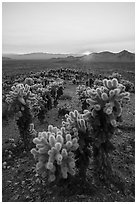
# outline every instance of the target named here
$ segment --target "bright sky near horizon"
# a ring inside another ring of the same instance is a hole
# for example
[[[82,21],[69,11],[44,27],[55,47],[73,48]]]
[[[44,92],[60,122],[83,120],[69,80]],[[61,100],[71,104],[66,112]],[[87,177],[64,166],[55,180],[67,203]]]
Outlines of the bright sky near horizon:
[[[118,52],[124,49],[135,53],[135,2],[100,2],[95,3],[93,2],[80,2],[76,3],[72,2],[66,3],[68,2],[44,2],[40,3],[36,2],[35,3],[23,2],[2,2],[2,53],[23,53],[38,52],[61,53],[77,53],[81,54],[91,52],[109,51]]]

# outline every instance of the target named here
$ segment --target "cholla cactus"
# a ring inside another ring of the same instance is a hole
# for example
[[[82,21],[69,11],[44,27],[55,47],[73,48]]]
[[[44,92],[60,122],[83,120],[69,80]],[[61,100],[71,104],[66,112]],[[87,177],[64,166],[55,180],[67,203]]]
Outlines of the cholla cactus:
[[[50,83],[49,84],[47,87],[49,91],[51,96],[53,99],[53,104],[55,108],[56,108],[58,104],[58,101],[60,94],[61,93],[62,95],[63,91],[62,91],[61,92],[58,90],[60,90],[62,86],[62,90],[63,90],[63,81],[55,81]]]
[[[98,111],[103,110],[103,112],[107,114],[111,124],[115,127],[116,125],[116,121],[117,117],[120,117],[122,112],[121,104],[124,99],[128,99],[129,101],[129,93],[127,92],[125,92],[125,87],[121,84],[119,84],[116,78],[114,78],[111,80],[104,79],[103,81],[103,85],[105,86],[102,86],[96,89],[88,89],[88,93],[90,97],[87,100],[87,102],[91,105],[89,106],[93,109],[92,112],[92,116],[95,118],[97,114]]]
[[[48,88],[44,88],[40,86],[42,85],[40,83],[39,85],[35,87],[33,85],[33,89],[31,90],[35,91],[33,92],[37,94],[37,98],[38,102],[37,101],[38,106],[39,107],[35,109],[38,110],[37,113],[38,118],[41,124],[42,122],[43,124],[45,117],[45,115],[48,109],[48,105],[49,103],[52,108],[52,100],[50,94],[50,92]]]
[[[88,167],[91,154],[90,148],[91,140],[90,134],[87,125],[87,121],[90,113],[88,112],[83,113],[85,114],[81,114],[76,110],[75,109],[73,113],[72,110],[70,113],[65,115],[66,119],[66,121],[63,121],[62,124],[65,127],[66,131],[70,132],[73,135],[78,138],[78,141],[79,147],[75,153],[76,159],[77,159],[76,164],[76,166],[79,172],[79,178],[81,179],[85,179],[86,175],[86,171]]]
[[[11,104],[16,101],[19,101],[21,104],[29,106],[30,105],[33,103],[34,103],[38,100],[36,100],[36,95],[31,92],[30,90],[30,86],[26,84],[25,85],[21,84],[17,84],[16,86],[12,86],[11,88],[11,92],[10,90],[9,94],[6,95],[6,102],[9,104]]]
[[[31,89],[33,93],[37,93],[39,89],[43,88],[43,86],[40,82],[39,84],[35,84],[31,85]]]
[[[35,108],[37,111],[38,105],[38,100],[36,99],[37,95],[33,94],[30,90],[30,86],[26,84],[27,85],[19,84],[15,85],[17,86],[12,86],[11,89],[12,91],[8,92],[10,93],[6,95],[6,101],[9,105],[9,110],[14,113],[12,114],[16,117],[15,118],[20,134],[20,136],[24,144],[24,148],[29,149],[31,144],[31,140],[32,138],[30,134],[29,127],[29,126],[32,122],[32,118]]]
[[[79,145],[78,144],[78,139],[76,138],[72,138],[71,134],[66,133],[64,126],[60,129],[51,125],[48,126],[48,131],[46,132],[39,132],[38,135],[33,141],[36,145],[36,148],[32,149],[31,152],[34,156],[34,158],[39,161],[38,162],[36,166],[36,170],[40,173],[41,173],[43,177],[45,177],[48,171],[49,177],[49,181],[51,182],[53,181],[59,176],[65,179],[68,177],[68,174],[75,175],[76,171],[75,166],[75,162],[74,153],[77,149]]]
[[[84,114],[80,114],[77,110],[74,110],[74,112],[70,111],[69,114],[67,114],[65,115],[66,119],[66,121],[63,121],[62,124],[68,131],[72,131],[73,130],[75,136],[77,136],[78,133],[76,132],[80,131],[85,133],[86,131],[86,126],[84,118]]]
[[[48,90],[52,91],[50,92],[55,91],[56,92],[59,87],[62,86],[62,82],[53,81],[55,82],[50,82],[48,86],[47,85]]]
[[[88,98],[89,96],[87,91],[88,89],[89,88],[90,90],[90,87],[89,87],[87,88],[85,85],[79,85],[76,89],[76,95],[78,95],[79,99],[80,100],[84,98]]]
[[[86,115],[90,116],[89,120],[88,121],[89,124],[92,128],[91,132],[92,138],[93,155],[94,163],[94,168],[95,175],[96,175],[102,179],[107,178],[108,178],[111,173],[112,175],[112,168],[110,164],[111,164],[109,160],[109,153],[116,148],[113,145],[110,140],[114,132],[115,128],[117,125],[117,118],[121,116],[122,110],[121,103],[122,105],[123,100],[128,99],[129,101],[129,93],[125,92],[125,88],[122,84],[118,83],[118,79],[114,78],[111,80],[104,79],[103,82],[103,86],[99,87],[95,89],[88,89],[88,93],[90,97],[86,100],[90,105],[90,111],[85,111]]]

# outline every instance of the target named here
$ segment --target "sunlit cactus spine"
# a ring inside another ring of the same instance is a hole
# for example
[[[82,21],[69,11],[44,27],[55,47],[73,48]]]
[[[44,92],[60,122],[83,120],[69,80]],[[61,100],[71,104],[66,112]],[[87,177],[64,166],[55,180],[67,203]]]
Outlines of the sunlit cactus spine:
[[[85,132],[86,132],[86,128],[85,121],[84,122],[83,114],[81,114],[76,110],[75,109],[73,113],[73,111],[68,112],[70,113],[65,115],[66,121],[63,121],[62,124],[66,129],[66,130],[70,131],[74,129],[72,128],[75,128],[80,131]]]
[[[75,175],[76,173],[75,160],[75,155],[74,153],[77,149],[79,145],[78,144],[78,139],[74,137],[73,139],[71,135],[71,134],[66,133],[64,126],[59,129],[50,125],[48,127],[48,131],[40,132],[38,133],[38,137],[34,138],[33,141],[36,145],[36,148],[33,148],[31,151],[38,163],[37,162],[36,168],[37,172],[42,175],[43,178],[48,177],[49,182],[54,182],[52,181],[58,180],[62,178],[67,179],[69,175]]]
[[[32,140],[29,130],[30,129],[30,125],[32,122],[32,111],[34,106],[37,102],[36,96],[30,90],[30,86],[26,84],[27,85],[21,84],[16,84],[18,85],[14,86],[11,87],[11,91],[6,96],[6,102],[8,103],[10,111],[12,111],[12,112],[15,117],[16,122],[20,133],[20,136],[24,144],[24,148],[28,149],[31,147],[29,147],[32,142],[31,140]]]
[[[110,123],[115,127],[117,123],[116,124],[117,117],[120,117],[122,112],[122,108],[121,105],[124,99],[125,100],[129,100],[129,98],[130,94],[127,92],[125,92],[125,88],[121,83],[120,85],[115,77],[114,79],[110,80],[104,79],[103,81],[103,85],[105,86],[98,87],[100,88],[88,90],[89,96],[90,96],[87,100],[87,101],[92,109],[92,116],[95,118],[98,113],[98,111],[102,111],[109,117],[107,117],[109,121],[108,122]]]
[[[110,140],[112,138],[114,131],[117,126],[117,119],[121,116],[122,112],[122,107],[121,107],[123,100],[129,100],[129,93],[125,92],[125,88],[122,84],[118,83],[118,79],[114,78],[110,80],[104,79],[103,82],[103,86],[99,87],[95,89],[88,89],[88,93],[90,97],[86,100],[90,105],[90,111],[89,109],[90,116],[90,120],[88,120],[89,123],[92,127],[91,131],[94,162],[94,167],[95,167],[94,171],[96,175],[103,179],[107,179],[112,172],[112,170],[111,163],[109,159],[109,154],[113,149],[114,151],[114,147]],[[88,115],[88,110],[87,113]]]

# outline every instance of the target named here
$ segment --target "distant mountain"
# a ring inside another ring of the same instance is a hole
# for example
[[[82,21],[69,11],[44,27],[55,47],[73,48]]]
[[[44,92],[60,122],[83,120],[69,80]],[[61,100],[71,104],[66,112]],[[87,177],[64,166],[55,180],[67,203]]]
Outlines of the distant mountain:
[[[78,54],[57,54],[38,52],[39,53],[21,54],[3,54],[3,60],[47,60],[51,59],[60,60],[68,60],[72,61],[75,60],[79,60],[82,62],[119,62],[135,62],[135,54],[127,51],[125,50],[122,51],[118,53],[114,53],[106,51],[97,53],[92,53],[88,55],[83,55],[85,56]]]
[[[90,55],[86,55],[81,57],[81,61],[86,62],[135,62],[135,54],[133,53],[131,53],[125,50],[122,51],[118,53],[114,53],[106,51],[98,53],[91,53]]]
[[[81,56],[77,54],[56,54],[48,53],[38,52],[38,53],[22,54],[3,54],[3,57],[7,57],[15,60],[46,60],[54,58],[61,58],[72,57],[70,56],[74,57]]]

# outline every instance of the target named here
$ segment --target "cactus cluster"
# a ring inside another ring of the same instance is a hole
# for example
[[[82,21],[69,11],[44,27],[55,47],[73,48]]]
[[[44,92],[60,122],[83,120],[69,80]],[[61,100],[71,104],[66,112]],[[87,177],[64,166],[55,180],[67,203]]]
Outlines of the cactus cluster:
[[[86,127],[86,123],[84,119],[85,114],[81,114],[76,110],[75,109],[73,113],[73,111],[68,112],[70,113],[65,115],[66,121],[63,121],[62,124],[66,129],[67,130],[71,132],[74,132],[72,133],[76,136],[78,136],[78,131],[84,132],[85,133],[87,128]]]
[[[58,87],[63,86],[63,82],[61,81],[56,82],[58,81],[52,81],[54,82],[50,82],[47,86],[48,90],[50,90],[50,91],[54,89],[55,90],[59,89],[58,88]]]
[[[15,117],[17,120],[21,117],[22,117],[22,112],[23,112],[25,107],[28,107],[33,118],[34,117],[39,113],[39,112],[41,108],[41,104],[43,101],[43,100],[40,93],[34,92],[32,91],[31,87],[35,85],[30,86],[27,84],[17,84],[11,87],[11,91],[6,95],[6,100],[5,100],[9,105],[9,109],[14,109],[14,113]]]
[[[89,97],[89,96],[87,91],[89,87],[88,88],[84,85],[79,85],[76,89],[76,94],[79,98],[80,100],[84,98],[84,99]]]
[[[38,137],[34,138],[33,141],[36,145],[36,148],[31,149],[31,153],[35,156],[34,157],[38,162],[36,166],[36,170],[44,177],[48,174],[50,183],[51,182],[55,180],[58,173],[58,168],[61,177],[66,179],[68,177],[68,173],[74,176],[76,172],[75,163],[74,150],[75,152],[78,147],[78,139],[76,138],[72,138],[71,134],[69,134],[65,131],[65,127],[61,127],[61,129],[54,127],[51,125],[48,126],[48,131],[46,132],[40,132],[38,133]]]
[[[56,81],[50,82],[49,86],[52,87],[57,87],[63,85],[64,81],[62,80],[58,81]]]
[[[128,99],[129,101],[129,93],[127,92],[125,92],[125,86],[121,85],[123,84],[118,83],[118,81],[115,77],[111,80],[104,79],[103,82],[103,86],[100,87],[95,89],[88,89],[87,91],[90,97],[86,101],[90,104],[90,108],[92,108],[92,116],[95,118],[98,111],[103,110],[103,112],[107,114],[109,118],[110,121],[109,121],[115,128],[117,124],[116,122],[116,118],[120,116],[121,116],[122,110],[121,106],[122,102],[124,99]]]
[[[25,85],[23,84],[17,84],[16,86],[12,86],[11,88],[11,92],[10,90],[9,94],[6,95],[6,101],[8,104],[12,104],[13,102],[18,101],[22,104],[25,105],[29,105],[27,106],[31,105],[32,101],[33,103],[37,101],[36,98],[35,94],[33,94],[30,90],[30,86],[26,84]]]

